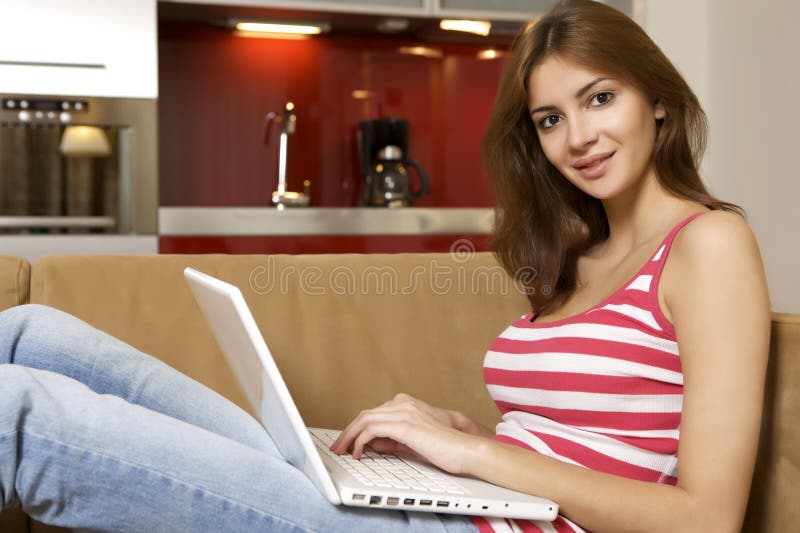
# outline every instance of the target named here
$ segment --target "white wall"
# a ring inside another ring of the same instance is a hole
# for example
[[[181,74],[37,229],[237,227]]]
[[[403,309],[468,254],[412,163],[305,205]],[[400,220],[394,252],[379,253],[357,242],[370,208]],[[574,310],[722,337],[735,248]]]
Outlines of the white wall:
[[[643,6],[644,16],[643,25],[652,39],[657,43],[679,70],[703,103],[707,102],[708,78],[707,50],[708,46],[708,0],[638,0]]]
[[[760,243],[769,282],[773,309],[782,312],[800,312],[800,245],[800,204],[800,97],[795,89],[800,86],[800,35],[794,27],[800,19],[800,3],[795,0],[645,0],[645,28],[673,61],[695,90],[706,110],[711,125],[709,149],[703,167],[704,176],[712,192],[722,199],[739,204],[745,209]]]

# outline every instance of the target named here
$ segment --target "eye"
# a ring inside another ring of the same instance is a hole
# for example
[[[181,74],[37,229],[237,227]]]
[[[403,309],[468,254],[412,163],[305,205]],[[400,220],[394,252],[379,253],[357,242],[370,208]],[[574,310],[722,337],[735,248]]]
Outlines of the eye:
[[[542,129],[549,129],[556,125],[560,120],[560,116],[552,114],[546,116],[538,121],[538,126]]]
[[[593,107],[597,107],[605,105],[612,101],[614,97],[613,93],[609,91],[603,91],[595,94],[590,98],[589,105]]]

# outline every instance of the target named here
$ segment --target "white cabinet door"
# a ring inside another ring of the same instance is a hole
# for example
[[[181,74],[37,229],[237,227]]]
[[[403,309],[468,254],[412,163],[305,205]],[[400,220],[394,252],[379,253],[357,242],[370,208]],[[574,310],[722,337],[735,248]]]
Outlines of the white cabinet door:
[[[156,0],[0,0],[0,93],[157,98],[157,53]]]
[[[433,0],[432,12],[437,15],[458,17],[462,18],[473,17],[487,18],[495,20],[526,20],[544,13],[556,4],[558,0]],[[634,0],[600,0],[630,15],[632,14]]]
[[[516,20],[523,21],[545,12],[558,2],[555,0],[160,0],[165,2],[180,3],[246,6],[250,7],[270,7],[317,11],[348,12],[363,14],[393,14],[417,16],[450,16],[456,18],[487,18],[495,20]],[[632,4],[644,0],[601,0],[629,14],[633,12]]]
[[[463,18],[473,17],[495,19],[517,19],[521,20],[529,18],[536,14],[540,14],[545,12],[558,2],[555,0],[435,0],[433,10],[435,14]]]
[[[248,7],[269,7],[316,11],[345,12],[364,14],[392,14],[416,16],[427,16],[431,10],[430,3],[434,0],[161,0],[167,2],[180,3],[223,5],[230,5]]]

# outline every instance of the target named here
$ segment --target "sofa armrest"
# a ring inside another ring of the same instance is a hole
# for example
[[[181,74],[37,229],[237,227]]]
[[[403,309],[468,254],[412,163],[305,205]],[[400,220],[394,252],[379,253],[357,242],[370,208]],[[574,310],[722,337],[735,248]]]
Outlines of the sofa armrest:
[[[8,256],[0,255],[0,310],[29,302],[29,295],[30,277],[31,271],[29,263],[25,259],[14,256]]]

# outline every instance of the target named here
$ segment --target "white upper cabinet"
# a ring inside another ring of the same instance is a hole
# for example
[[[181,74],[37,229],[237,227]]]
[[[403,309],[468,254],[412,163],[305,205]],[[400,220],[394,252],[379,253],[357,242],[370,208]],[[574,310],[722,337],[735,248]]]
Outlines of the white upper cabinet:
[[[248,7],[283,8],[315,11],[348,12],[366,14],[393,14],[415,16],[425,16],[430,14],[433,0],[161,0],[166,2],[217,5],[230,5]]]
[[[164,2],[219,5],[229,5],[253,7],[270,7],[317,11],[340,11],[364,14],[401,14],[428,17],[450,16],[456,18],[489,18],[495,20],[516,20],[523,21],[545,12],[557,3],[557,0],[160,0]],[[634,3],[643,3],[646,0],[600,0],[627,13],[632,15]]]
[[[157,98],[157,23],[156,0],[0,0],[0,93],[151,98]]]
[[[326,11],[342,11],[363,14],[402,14],[426,17],[450,14],[459,17],[490,16],[497,19],[527,19],[531,14],[544,12],[558,0],[161,0],[164,1],[182,3],[249,6],[287,8]]]
[[[457,17],[478,17],[482,18],[519,20],[527,19],[536,14],[540,14],[549,10],[558,0],[433,0],[432,8],[433,14],[437,15]]]
[[[460,17],[475,17],[488,18],[496,20],[526,20],[532,17],[546,12],[556,4],[558,0],[431,0],[433,15]],[[630,15],[633,11],[633,5],[636,0],[600,0]]]

